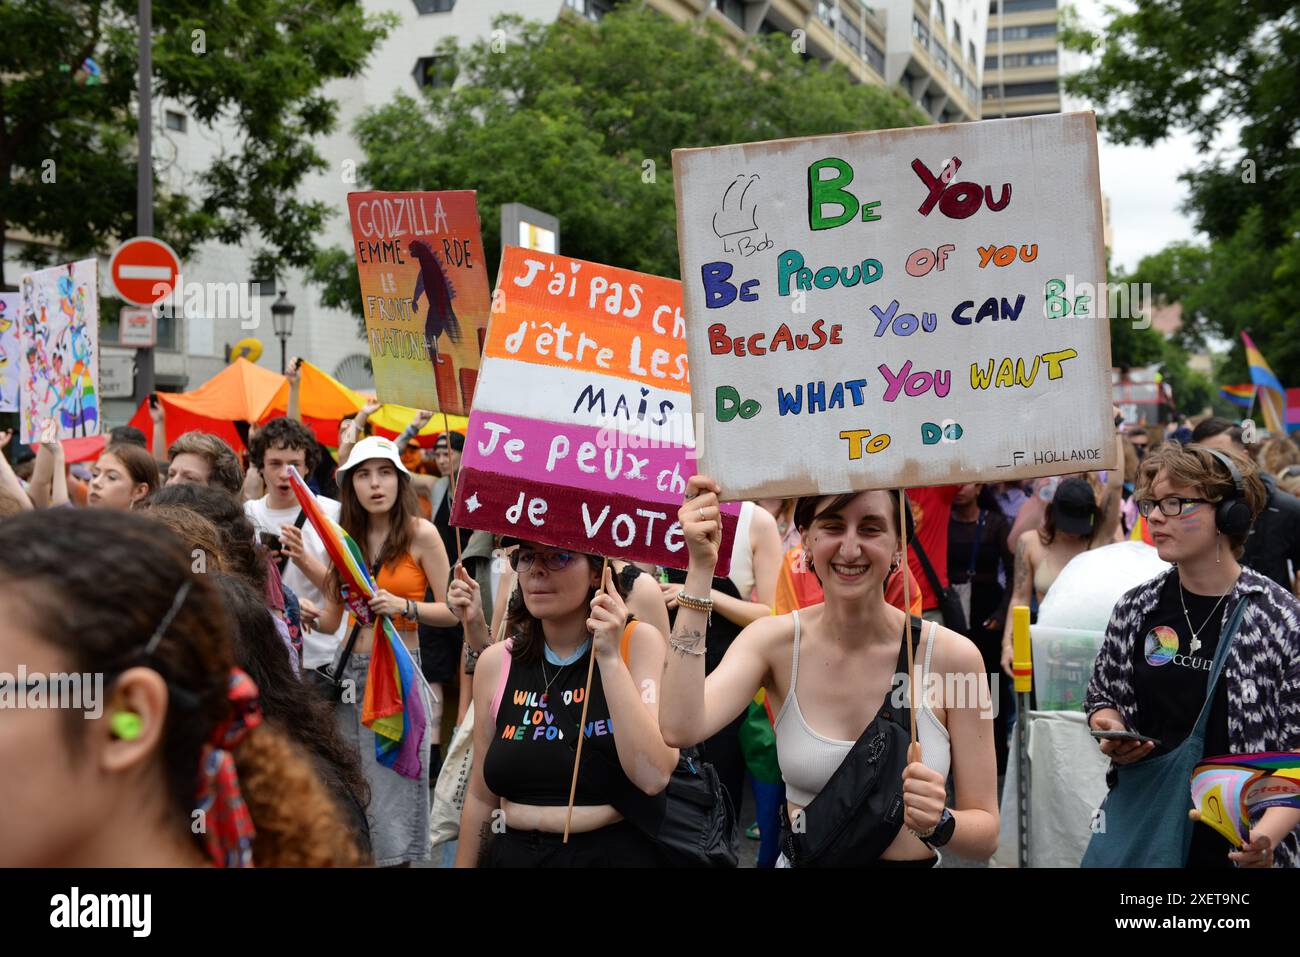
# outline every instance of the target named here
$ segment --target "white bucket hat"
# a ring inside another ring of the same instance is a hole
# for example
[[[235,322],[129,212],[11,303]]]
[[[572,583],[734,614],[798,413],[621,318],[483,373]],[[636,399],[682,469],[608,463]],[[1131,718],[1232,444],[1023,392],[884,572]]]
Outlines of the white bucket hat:
[[[337,472],[341,474],[362,462],[373,459],[383,459],[392,463],[403,473],[410,475],[409,471],[403,463],[396,445],[392,440],[379,436],[370,436],[363,439],[354,446],[346,463],[338,468]]]

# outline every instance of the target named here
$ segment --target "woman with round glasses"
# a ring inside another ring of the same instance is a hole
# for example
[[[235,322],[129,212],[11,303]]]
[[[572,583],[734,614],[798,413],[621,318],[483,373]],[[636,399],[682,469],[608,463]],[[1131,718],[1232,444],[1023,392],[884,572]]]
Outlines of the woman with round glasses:
[[[1187,782],[1192,766],[1204,756],[1300,749],[1300,602],[1275,583],[1238,563],[1245,541],[1266,497],[1256,465],[1238,453],[1168,443],[1146,457],[1140,469],[1136,495],[1160,556],[1174,567],[1127,593],[1117,604],[1096,662],[1084,706],[1093,732],[1136,732],[1141,738],[1102,737],[1099,749],[1112,760],[1104,828],[1094,835],[1084,866],[1147,865],[1180,859],[1189,867],[1296,866],[1299,810],[1272,808],[1253,815],[1248,843],[1238,851],[1214,829],[1189,822],[1190,798]],[[1158,821],[1158,827],[1146,827],[1138,821]]]
[[[677,752],[664,744],[658,725],[658,686],[665,658],[664,640],[653,627],[638,621],[629,628],[626,604],[611,573],[602,584],[600,557],[523,541],[509,559],[519,578],[507,610],[508,641],[492,645],[480,656],[474,675],[474,765],[462,815],[456,866],[539,867],[655,866],[661,862],[656,845],[624,818],[618,808],[663,791],[677,763]],[[487,635],[473,586],[459,578],[448,598],[473,641]],[[578,735],[585,738],[568,842],[563,842]],[[589,661],[596,655],[589,698],[583,702]]]

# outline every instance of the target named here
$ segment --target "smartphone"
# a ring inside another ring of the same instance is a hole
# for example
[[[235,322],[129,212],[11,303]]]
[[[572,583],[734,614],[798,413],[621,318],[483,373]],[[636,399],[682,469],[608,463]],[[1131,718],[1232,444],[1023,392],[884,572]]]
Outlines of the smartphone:
[[[259,540],[265,547],[272,551],[282,551],[282,545],[279,537],[276,533],[264,532],[259,532]]]
[[[294,364],[294,370],[295,372],[300,370],[303,361],[303,357],[296,357]]]
[[[148,399],[150,407],[156,409],[159,405],[159,401],[156,393],[150,393]]]
[[[1136,741],[1140,743],[1151,743],[1155,745],[1161,745],[1160,741],[1133,731],[1091,730],[1091,735],[1098,740]]]

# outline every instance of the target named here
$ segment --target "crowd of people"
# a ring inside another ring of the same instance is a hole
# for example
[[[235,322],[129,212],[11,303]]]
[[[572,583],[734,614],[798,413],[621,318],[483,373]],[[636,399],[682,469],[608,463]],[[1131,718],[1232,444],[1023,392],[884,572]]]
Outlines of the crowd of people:
[[[1109,820],[1123,822],[1128,806],[1169,800],[1169,836],[1191,866],[1296,866],[1299,811],[1268,809],[1241,850],[1176,812],[1158,769],[1211,754],[1300,749],[1300,447],[1283,435],[1246,445],[1238,425],[1216,417],[1163,429],[1116,427],[1119,470],[991,484],[841,494],[743,503],[725,577],[717,575],[726,491],[702,474],[690,479],[679,514],[690,562],[685,570],[655,568],[450,525],[464,434],[425,434],[427,411],[394,439],[370,433],[374,402],[342,421],[333,447],[299,419],[291,399],[289,415],[242,426],[240,452],[215,435],[188,431],[167,445],[165,414],[154,404],[154,435],[115,428],[89,471],[66,464],[60,442],[40,442],[30,455],[0,456],[0,588],[16,599],[0,624],[0,672],[103,674],[108,689],[101,721],[41,709],[18,712],[0,729],[0,765],[29,771],[0,777],[0,864],[17,865],[659,866],[694,862],[665,834],[690,816],[673,781],[700,780],[726,828],[715,863],[736,845],[762,867],[857,866],[932,868],[947,854],[982,862],[996,851],[1011,728],[1012,606],[1039,607],[1074,557],[1122,540],[1146,540],[1173,568],[1126,594],[1116,607],[1083,704],[1093,731],[1138,733],[1099,742],[1111,762]],[[421,772],[412,778],[380,763],[362,709],[376,629],[350,609],[346,584],[294,494],[295,470],[360,549],[376,586],[369,610],[388,619],[420,670]],[[1093,842],[1085,862],[1142,861],[1117,825],[1109,842]],[[958,701],[950,692],[974,674],[983,695]]]

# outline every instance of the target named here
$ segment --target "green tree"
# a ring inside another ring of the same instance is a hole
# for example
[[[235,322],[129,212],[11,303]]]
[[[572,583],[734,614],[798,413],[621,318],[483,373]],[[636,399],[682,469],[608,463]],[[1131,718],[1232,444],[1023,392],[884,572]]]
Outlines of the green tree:
[[[324,204],[297,199],[294,192],[306,174],[326,167],[313,141],[333,128],[336,103],[322,93],[327,81],[357,74],[392,21],[365,15],[359,0],[241,0],[237,3],[169,0],[153,5],[153,87],[155,94],[183,104],[192,122],[234,128],[221,155],[205,170],[197,171],[190,192],[156,190],[155,233],[170,242],[182,256],[206,239],[235,244],[254,239],[256,273],[273,272],[276,265],[302,266],[313,260],[313,238],[331,212]],[[8,0],[0,5],[0,201],[0,249],[7,236],[20,231],[41,241],[25,242],[19,257],[40,266],[58,255],[85,255],[135,233],[137,33],[135,0]]]
[[[1062,41],[1070,48],[1094,55],[1091,68],[1066,79],[1066,89],[1098,106],[1100,126],[1117,142],[1153,146],[1176,129],[1191,131],[1208,160],[1182,177],[1190,189],[1185,207],[1209,241],[1206,247],[1177,246],[1165,251],[1151,266],[1174,298],[1182,302],[1189,322],[1178,338],[1186,346],[1213,337],[1233,343],[1233,358],[1226,375],[1245,375],[1239,332],[1248,329],[1275,369],[1296,368],[1300,356],[1300,246],[1300,32],[1300,21],[1290,0],[1136,0],[1131,10],[1107,9],[1111,19],[1099,34],[1083,28],[1077,18],[1068,15]],[[1236,149],[1212,154],[1216,140],[1235,126]]]
[[[486,255],[494,270],[500,256],[499,206],[515,200],[558,215],[565,254],[675,278],[679,271],[671,150],[786,137],[920,125],[928,119],[898,90],[856,83],[841,65],[825,66],[792,50],[790,38],[778,35],[754,40],[736,57],[719,30],[687,24],[629,5],[592,24],[563,16],[551,25],[504,17],[495,23],[508,39],[504,46],[486,39],[462,47],[450,41],[438,49],[459,81],[455,87],[429,90],[420,100],[404,95],[363,117],[355,131],[365,156],[358,177],[386,190],[476,188]],[[318,257],[313,277],[323,285],[322,302],[362,315],[358,281],[351,251],[330,249]]]

